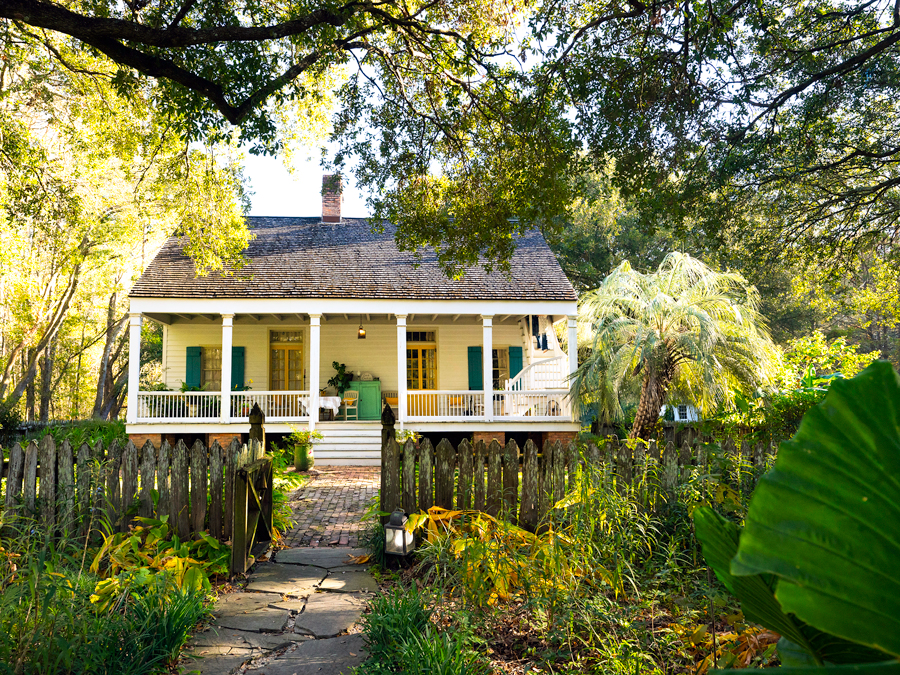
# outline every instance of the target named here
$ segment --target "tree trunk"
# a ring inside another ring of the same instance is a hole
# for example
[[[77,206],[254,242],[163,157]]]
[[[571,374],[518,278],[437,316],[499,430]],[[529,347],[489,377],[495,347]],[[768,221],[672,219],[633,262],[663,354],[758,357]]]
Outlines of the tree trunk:
[[[98,375],[96,395],[92,415],[95,419],[106,419],[109,409],[109,402],[117,397],[118,392],[114,390],[113,364],[121,352],[121,346],[114,352],[117,340],[126,322],[127,314],[117,321],[115,317],[118,295],[114,292],[110,297],[108,305],[106,333],[104,348],[101,358]]]
[[[674,365],[671,358],[666,357],[661,368],[650,364],[645,364],[645,370],[641,390],[641,394],[633,426],[629,435],[630,439],[638,438],[649,441],[660,415],[661,408],[665,401],[668,387],[674,376]]]
[[[45,349],[43,358],[41,361],[41,383],[39,409],[40,422],[45,423],[49,422],[51,399],[53,386],[53,371],[58,338],[58,334]]]
[[[22,354],[26,354],[25,371],[23,376],[23,380],[25,387],[26,405],[25,403],[26,413],[26,422],[35,422],[35,394],[34,377],[36,373],[36,368],[37,362],[33,357],[34,348],[30,348]]]

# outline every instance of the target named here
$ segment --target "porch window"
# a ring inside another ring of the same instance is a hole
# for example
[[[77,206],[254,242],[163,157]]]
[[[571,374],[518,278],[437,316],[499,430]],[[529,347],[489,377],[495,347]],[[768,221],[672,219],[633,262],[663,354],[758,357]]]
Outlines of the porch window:
[[[297,390],[304,390],[305,374],[303,352],[303,331],[272,331],[270,335],[270,389],[274,391]]]
[[[492,349],[492,377],[494,390],[503,390],[507,382],[510,378],[509,355],[509,348]]]
[[[437,369],[436,348],[433,331],[423,332],[407,331],[407,389],[412,390],[437,390]],[[410,340],[411,336],[418,339]]]
[[[221,390],[221,375],[222,353],[221,347],[214,347],[204,346],[201,351],[202,365],[202,371],[201,384],[206,391],[217,391]]]

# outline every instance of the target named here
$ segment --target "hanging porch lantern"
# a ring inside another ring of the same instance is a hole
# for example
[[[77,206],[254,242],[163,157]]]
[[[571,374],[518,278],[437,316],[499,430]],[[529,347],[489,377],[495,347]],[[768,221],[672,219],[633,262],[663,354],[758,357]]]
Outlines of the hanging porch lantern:
[[[358,330],[358,339],[366,339],[366,331],[362,324],[361,318],[361,314],[360,317],[360,324]]]
[[[406,556],[414,550],[414,534],[406,529],[407,516],[403,510],[397,509],[391,515],[389,521],[384,527],[385,531],[385,553],[400,556]]]

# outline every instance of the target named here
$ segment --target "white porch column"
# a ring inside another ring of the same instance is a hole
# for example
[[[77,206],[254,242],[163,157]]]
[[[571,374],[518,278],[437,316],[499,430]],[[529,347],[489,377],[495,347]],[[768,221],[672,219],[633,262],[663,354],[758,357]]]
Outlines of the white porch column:
[[[577,329],[577,316],[568,316],[568,339],[567,337],[568,348],[569,374],[574,374],[578,367]]]
[[[484,415],[486,421],[492,421],[494,412],[492,368],[493,367],[492,352],[492,323],[493,315],[482,315],[483,327],[483,380],[484,402]]]
[[[220,418],[222,423],[230,423],[231,413],[230,398],[231,390],[232,368],[233,322],[234,314],[226,314],[222,313],[222,322],[221,361],[221,403]]]
[[[142,317],[140,313],[129,313],[129,359],[128,392],[126,414],[126,422],[130,424],[136,423],[137,418],[140,369],[140,357],[141,335]]]
[[[314,430],[319,417],[320,364],[320,342],[321,314],[310,314],[310,379],[309,383],[310,389],[309,424],[309,430]]]
[[[407,383],[406,360],[406,342],[407,314],[396,314],[397,324],[397,348],[398,370],[398,403],[397,420],[402,431],[403,429],[407,414]]]

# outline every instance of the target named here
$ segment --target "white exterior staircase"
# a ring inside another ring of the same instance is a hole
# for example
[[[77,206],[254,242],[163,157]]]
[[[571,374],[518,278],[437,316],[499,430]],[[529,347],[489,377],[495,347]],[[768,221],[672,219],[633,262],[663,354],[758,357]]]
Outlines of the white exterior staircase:
[[[381,464],[381,437],[382,427],[380,421],[368,422],[319,422],[315,428],[322,433],[323,439],[316,441],[313,447],[315,466],[340,465],[365,466],[376,466]]]

